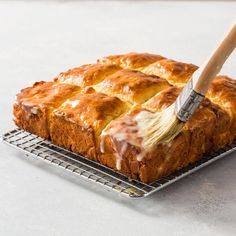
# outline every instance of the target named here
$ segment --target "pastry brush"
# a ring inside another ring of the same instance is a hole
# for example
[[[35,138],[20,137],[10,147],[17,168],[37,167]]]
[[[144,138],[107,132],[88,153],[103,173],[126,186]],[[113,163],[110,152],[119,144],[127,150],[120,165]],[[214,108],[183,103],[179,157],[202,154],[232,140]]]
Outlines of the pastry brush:
[[[172,105],[162,111],[153,113],[149,112],[141,112],[136,118],[137,123],[139,127],[139,133],[142,137],[143,140],[142,143],[145,148],[152,148],[155,144],[160,143],[167,142],[173,139],[182,129],[184,125],[189,119],[193,114],[198,107],[205,96],[211,83],[215,77],[221,69],[223,65],[236,46],[236,24],[234,23],[233,27],[229,31],[224,38],[219,44],[217,48],[213,52],[207,61],[194,73],[192,77],[183,89],[180,94]]]

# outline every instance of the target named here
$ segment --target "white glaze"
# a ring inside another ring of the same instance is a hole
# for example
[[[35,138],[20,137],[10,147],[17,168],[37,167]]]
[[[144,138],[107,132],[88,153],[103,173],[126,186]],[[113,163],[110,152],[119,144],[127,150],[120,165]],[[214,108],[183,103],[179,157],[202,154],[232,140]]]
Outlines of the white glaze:
[[[36,115],[38,113],[38,109],[34,107],[32,108],[31,109],[31,113]]]
[[[62,104],[64,105],[62,106],[66,106],[69,105],[73,108],[74,108],[78,105],[80,101],[78,100],[70,101],[72,100],[68,100]]]
[[[145,156],[146,152],[142,145],[142,136],[139,135],[139,127],[136,122],[133,118],[128,116],[125,116],[112,122],[107,128],[103,130],[101,135],[100,150],[103,154],[104,153],[105,146],[104,148],[105,143],[104,139],[108,135],[113,145],[114,151],[116,158],[116,167],[119,171],[121,168],[121,164],[123,157],[129,146],[130,145],[137,147],[140,149],[140,153],[136,156],[138,161],[142,161],[143,157]],[[118,151],[115,141],[119,142],[121,145],[121,149],[120,147]]]

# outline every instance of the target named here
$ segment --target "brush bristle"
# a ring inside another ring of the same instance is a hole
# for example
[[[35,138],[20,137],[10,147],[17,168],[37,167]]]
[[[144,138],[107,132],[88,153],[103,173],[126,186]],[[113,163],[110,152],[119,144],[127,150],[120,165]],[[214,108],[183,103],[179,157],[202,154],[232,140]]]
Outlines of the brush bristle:
[[[143,146],[146,148],[150,149],[158,143],[163,143],[171,141],[173,138],[177,136],[182,129],[184,125],[184,123],[180,121],[177,117],[175,113],[175,104],[172,104],[172,105],[160,112],[151,113],[146,111],[142,112],[137,116],[136,115],[136,120],[138,124],[141,137],[143,137]]]

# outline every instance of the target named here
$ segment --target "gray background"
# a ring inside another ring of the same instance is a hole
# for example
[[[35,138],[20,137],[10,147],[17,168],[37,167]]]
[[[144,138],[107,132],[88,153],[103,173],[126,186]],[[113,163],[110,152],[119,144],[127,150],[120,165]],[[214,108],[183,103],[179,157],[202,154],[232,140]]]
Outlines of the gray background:
[[[95,62],[97,58],[106,55],[133,51],[158,53],[171,58],[200,65],[211,51],[235,16],[236,10],[236,2],[159,2],[150,1],[126,2],[91,2],[60,1],[38,2],[0,1],[0,8],[0,115],[0,132],[2,133],[14,127],[12,120],[11,109],[15,94],[22,88],[40,80],[50,80],[63,70],[82,64]],[[161,191],[146,199],[131,201],[101,190],[95,186],[89,185],[63,172],[38,161],[25,159],[22,154],[0,143],[0,235],[90,235],[236,235],[236,229],[236,170],[235,153]],[[236,78],[235,52],[221,72]]]

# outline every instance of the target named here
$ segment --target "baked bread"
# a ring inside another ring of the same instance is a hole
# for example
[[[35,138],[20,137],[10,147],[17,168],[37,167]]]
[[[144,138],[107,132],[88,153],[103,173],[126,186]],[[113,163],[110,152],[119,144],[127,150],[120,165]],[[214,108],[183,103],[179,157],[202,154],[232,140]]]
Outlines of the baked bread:
[[[129,69],[137,70],[149,75],[154,75],[158,76],[167,80],[170,84],[180,86],[184,85],[189,79],[193,73],[198,67],[196,65],[184,63],[169,59],[163,57],[159,55],[155,55],[147,53],[131,53],[123,55],[109,56],[98,60],[99,63],[105,63],[105,64],[109,63],[119,65],[124,68]]]
[[[36,134],[41,137],[46,139],[50,139],[50,134],[49,130],[50,124],[50,117],[53,110],[58,107],[71,96],[80,90],[80,87],[72,85],[66,84],[59,84],[59,83],[40,81],[42,82],[37,82],[31,87],[23,89],[20,93],[16,95],[16,99],[14,103],[13,112],[15,124],[21,128],[32,133]]]
[[[149,183],[161,177],[165,176],[198,160],[206,153],[217,150],[232,142],[236,134],[236,82],[226,76],[218,76],[213,82],[205,99],[177,137],[168,143],[156,145],[151,151],[143,150],[142,141],[137,137],[136,130],[131,129],[129,124],[135,124],[137,116],[146,110],[154,112],[161,111],[173,103],[192,74],[198,67],[194,65],[175,61],[158,55],[145,53],[131,53],[123,55],[111,56],[97,60],[97,64],[84,65],[59,74],[52,82],[39,82],[30,87],[23,90],[17,95],[14,107],[14,119],[17,126],[39,136],[50,140],[55,144],[99,162],[134,179]]]
[[[72,97],[65,102],[58,108],[54,110],[52,115],[50,131],[52,142],[56,144],[83,155],[94,160],[97,158],[99,149],[98,142],[99,136],[107,124],[129,110],[129,106],[127,104],[116,97],[110,97],[105,94],[96,92],[91,88],[85,91]]]
[[[117,65],[109,64],[87,64],[76,68],[70,69],[68,71],[60,73],[57,78],[56,77],[54,81],[56,81],[62,83],[67,83],[76,85],[82,87],[80,88],[84,88],[87,86],[93,85],[98,83],[108,76],[121,69],[121,67]]]

